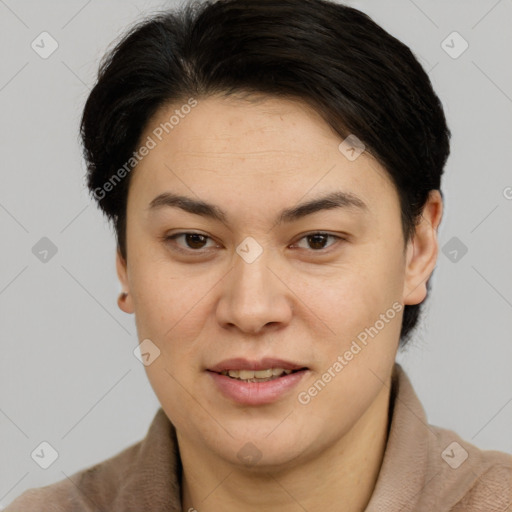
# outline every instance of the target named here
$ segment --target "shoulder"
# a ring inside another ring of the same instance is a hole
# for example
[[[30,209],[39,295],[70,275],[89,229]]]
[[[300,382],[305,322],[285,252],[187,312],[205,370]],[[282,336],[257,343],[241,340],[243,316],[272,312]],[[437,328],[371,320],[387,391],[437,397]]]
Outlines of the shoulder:
[[[456,512],[495,512],[508,510],[512,505],[512,455],[503,452],[491,450],[483,450],[463,439],[453,431],[435,426],[429,425],[436,436],[429,450],[431,455],[429,463],[431,473],[435,474],[435,493],[440,502],[453,503],[451,511]]]
[[[407,375],[398,363],[394,371],[391,398],[392,422],[383,467],[380,489],[375,502],[379,504],[395,500],[403,511],[470,512],[499,512],[512,511],[512,455],[498,451],[480,449],[451,430],[429,423],[424,409]]]
[[[175,430],[162,408],[158,409],[144,439],[126,448],[112,457],[76,473],[56,483],[26,491],[9,505],[3,512],[72,512],[95,512],[106,509],[110,512],[126,512],[130,510],[179,510],[179,473],[180,463]]]
[[[3,512],[51,512],[95,512],[108,508],[123,477],[123,472],[131,467],[138,454],[142,440],[108,459],[75,473],[69,477],[47,486],[29,489],[16,498]]]

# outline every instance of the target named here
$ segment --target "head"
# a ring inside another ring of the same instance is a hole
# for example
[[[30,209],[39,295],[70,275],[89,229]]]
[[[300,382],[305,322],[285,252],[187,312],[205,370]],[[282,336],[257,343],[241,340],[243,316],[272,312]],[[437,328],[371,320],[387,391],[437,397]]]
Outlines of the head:
[[[441,105],[426,74],[409,49],[358,10],[321,0],[223,0],[191,4],[180,11],[164,12],[134,26],[103,60],[96,84],[85,105],[81,127],[90,191],[117,231],[117,272],[127,296],[119,306],[135,316],[139,341],[149,339],[161,353],[146,369],[153,389],[179,433],[235,462],[237,450],[249,440],[269,455],[268,464],[309,456],[350,430],[371,406],[383,385],[374,375],[388,375],[398,349],[412,339],[437,256],[436,232],[442,215],[441,177],[449,151],[449,132]],[[276,357],[304,370],[294,390],[266,403],[237,403],[218,390],[213,374],[225,360],[234,358],[256,361]],[[292,410],[290,417],[271,436],[267,435]]]

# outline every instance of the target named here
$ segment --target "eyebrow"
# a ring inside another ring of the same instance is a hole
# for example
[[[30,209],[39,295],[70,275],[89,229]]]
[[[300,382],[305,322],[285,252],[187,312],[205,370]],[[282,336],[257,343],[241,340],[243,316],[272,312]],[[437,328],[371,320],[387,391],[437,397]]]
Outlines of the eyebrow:
[[[276,220],[276,224],[289,223],[320,211],[340,208],[367,213],[370,211],[366,203],[356,195],[348,192],[339,191],[335,191],[328,194],[297,205],[293,207],[282,210]],[[219,207],[202,200],[197,200],[186,196],[175,194],[170,192],[166,192],[159,195],[152,200],[147,208],[151,211],[154,211],[164,207],[170,207],[179,208],[189,213],[213,219],[228,224],[227,214]]]

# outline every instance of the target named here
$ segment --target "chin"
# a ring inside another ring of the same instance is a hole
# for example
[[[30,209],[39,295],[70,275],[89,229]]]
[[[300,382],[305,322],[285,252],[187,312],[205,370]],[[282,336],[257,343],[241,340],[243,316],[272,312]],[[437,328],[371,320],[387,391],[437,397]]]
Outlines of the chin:
[[[237,466],[241,469],[245,469],[255,472],[262,472],[279,469],[286,469],[296,464],[296,460],[304,455],[304,451],[307,445],[303,438],[299,439],[290,432],[283,430],[282,432],[272,431],[280,423],[274,421],[271,428],[262,428],[257,431],[253,429],[251,433],[247,433],[234,439],[228,436],[225,441],[217,444],[216,448],[217,454],[229,463]]]

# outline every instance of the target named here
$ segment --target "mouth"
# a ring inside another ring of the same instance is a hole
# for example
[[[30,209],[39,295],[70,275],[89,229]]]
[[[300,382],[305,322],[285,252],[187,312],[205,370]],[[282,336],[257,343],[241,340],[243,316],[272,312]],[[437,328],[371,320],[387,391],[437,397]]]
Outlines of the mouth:
[[[239,404],[256,406],[273,403],[290,395],[291,391],[309,374],[309,368],[301,364],[274,358],[265,358],[259,361],[250,361],[243,358],[236,358],[223,361],[207,369],[207,373],[212,377],[216,389],[225,397]]]
[[[294,370],[279,368],[271,368],[263,370],[238,370],[240,369],[232,370],[224,370],[220,372],[214,372],[224,376],[226,376],[232,379],[250,383],[260,383],[275,380],[290,374],[306,370],[308,369],[306,367]]]

